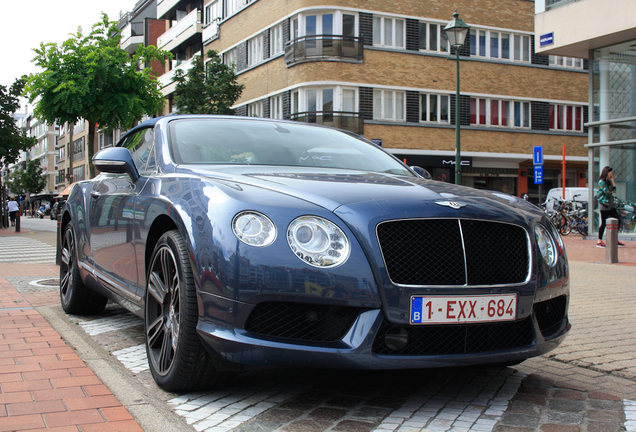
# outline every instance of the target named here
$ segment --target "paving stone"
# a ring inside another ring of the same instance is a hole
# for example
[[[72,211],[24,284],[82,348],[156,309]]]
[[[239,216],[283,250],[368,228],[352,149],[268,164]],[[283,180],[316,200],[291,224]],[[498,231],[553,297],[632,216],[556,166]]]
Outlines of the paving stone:
[[[584,400],[586,399],[586,395],[584,392],[572,390],[555,390],[553,396],[554,398],[558,398],[570,400]]]
[[[331,423],[327,422],[321,422],[313,420],[299,420],[291,423],[281,428],[283,431],[292,432],[321,432],[331,426]]]
[[[576,401],[561,399],[549,399],[548,404],[549,408],[556,411],[565,412],[582,412],[585,408],[585,404],[580,401]]]
[[[346,415],[347,411],[342,409],[330,408],[321,407],[316,409],[309,413],[309,417],[317,421],[327,421],[332,422],[337,420],[341,418]]]
[[[540,426],[540,431],[545,432],[578,432],[581,430],[579,426],[572,425],[550,424],[544,424]]]
[[[600,422],[592,421],[587,421],[587,432],[620,432],[625,430],[621,423]]]
[[[514,426],[529,427],[534,428],[538,426],[539,422],[539,416],[528,415],[522,414],[504,413],[501,420],[501,423],[507,425]]]
[[[588,419],[595,421],[606,422],[625,422],[625,415],[622,411],[613,410],[615,411],[605,410],[592,409],[587,411],[587,415]]]
[[[580,425],[583,421],[584,417],[584,413],[580,412],[575,413],[571,412],[563,412],[549,410],[547,417],[550,422],[555,423],[563,424]]]
[[[597,399],[606,400],[619,401],[620,397],[617,396],[612,394],[602,392],[594,391],[590,391],[588,395],[590,399]]]
[[[358,408],[352,411],[348,416],[358,418],[371,422],[379,422],[387,417],[392,414],[392,410],[388,408],[376,407],[371,407],[366,406]]]
[[[371,431],[376,427],[376,423],[365,422],[361,421],[347,420],[342,420],[331,430],[335,431],[354,432],[367,432]]]

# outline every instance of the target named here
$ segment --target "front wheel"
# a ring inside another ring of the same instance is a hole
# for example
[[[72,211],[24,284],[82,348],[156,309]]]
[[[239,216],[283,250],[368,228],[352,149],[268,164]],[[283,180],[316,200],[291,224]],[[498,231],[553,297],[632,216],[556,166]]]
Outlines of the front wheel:
[[[194,280],[186,245],[178,230],[166,232],[160,239],[154,249],[147,276],[145,315],[145,341],[150,370],[155,381],[160,387],[167,391],[180,392],[212,387],[221,380],[221,373],[215,369],[210,355],[203,346],[196,331],[198,315]]]
[[[81,280],[77,258],[77,247],[73,227],[73,223],[69,222],[66,227],[62,238],[60,266],[60,296],[62,308],[66,313],[73,314],[88,315],[101,313],[104,309],[107,303],[107,298],[96,292],[88,289]]]

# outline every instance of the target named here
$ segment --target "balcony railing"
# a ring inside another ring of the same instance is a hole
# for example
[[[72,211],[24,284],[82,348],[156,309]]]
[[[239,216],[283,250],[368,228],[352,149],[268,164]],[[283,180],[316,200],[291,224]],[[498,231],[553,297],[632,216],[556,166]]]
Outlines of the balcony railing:
[[[338,60],[349,60],[362,61],[363,57],[363,46],[362,39],[358,37],[331,35],[318,35],[314,36],[304,36],[288,42],[285,48],[285,61],[288,66],[293,64],[307,61]]]
[[[563,6],[568,4],[573,3],[580,0],[546,0],[545,6],[547,10],[551,10],[555,8]]]
[[[177,22],[167,31],[158,38],[157,43],[158,48],[166,50],[171,50],[173,46],[167,47],[168,44],[176,40],[183,34],[190,36],[193,33],[202,33],[201,15],[201,11],[195,8],[193,11]]]
[[[333,127],[349,131],[361,135],[363,134],[364,122],[362,115],[356,112],[341,112],[310,111],[304,112],[294,113],[290,115],[290,119],[295,121],[311,123]]]

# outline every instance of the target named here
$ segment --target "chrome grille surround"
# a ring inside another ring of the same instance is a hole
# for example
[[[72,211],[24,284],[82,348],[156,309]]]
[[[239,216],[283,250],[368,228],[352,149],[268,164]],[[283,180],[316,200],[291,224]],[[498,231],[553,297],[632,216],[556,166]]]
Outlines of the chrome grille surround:
[[[510,286],[529,283],[531,277],[532,259],[531,244],[528,232],[521,226],[508,223],[469,219],[409,219],[385,221],[377,224],[376,233],[389,279],[395,286]]]

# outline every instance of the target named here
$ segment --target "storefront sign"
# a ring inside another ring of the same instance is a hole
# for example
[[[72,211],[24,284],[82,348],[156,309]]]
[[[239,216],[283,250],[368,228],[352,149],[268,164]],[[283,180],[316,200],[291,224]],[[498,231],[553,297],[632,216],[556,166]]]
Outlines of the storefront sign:
[[[540,36],[540,47],[542,47],[554,44],[554,34],[555,33],[551,32]]]

